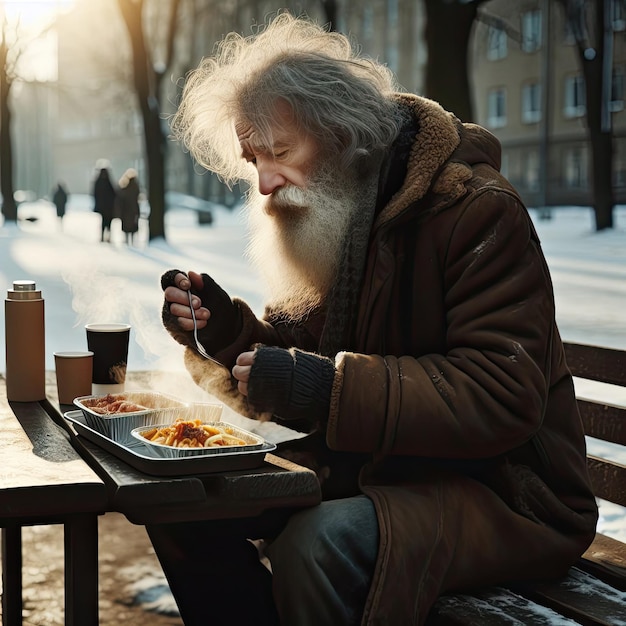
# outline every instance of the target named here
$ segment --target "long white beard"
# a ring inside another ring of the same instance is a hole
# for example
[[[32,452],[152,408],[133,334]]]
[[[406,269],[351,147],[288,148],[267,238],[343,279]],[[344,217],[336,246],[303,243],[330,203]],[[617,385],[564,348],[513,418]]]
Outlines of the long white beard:
[[[252,263],[257,267],[267,283],[269,305],[294,319],[300,319],[322,303],[336,279],[342,249],[349,231],[352,218],[359,209],[359,186],[356,179],[337,181],[337,171],[329,168],[324,172],[318,173],[306,189],[289,186],[282,188],[270,196],[263,196],[256,191],[250,194],[247,205],[248,211],[249,242],[247,253]]]

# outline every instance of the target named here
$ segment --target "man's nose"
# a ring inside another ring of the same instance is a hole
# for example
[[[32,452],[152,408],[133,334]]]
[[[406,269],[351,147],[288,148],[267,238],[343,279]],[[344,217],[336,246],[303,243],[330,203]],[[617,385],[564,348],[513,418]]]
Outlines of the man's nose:
[[[259,167],[257,163],[257,169],[260,193],[264,195],[269,195],[286,184],[286,179],[274,165],[266,165]]]

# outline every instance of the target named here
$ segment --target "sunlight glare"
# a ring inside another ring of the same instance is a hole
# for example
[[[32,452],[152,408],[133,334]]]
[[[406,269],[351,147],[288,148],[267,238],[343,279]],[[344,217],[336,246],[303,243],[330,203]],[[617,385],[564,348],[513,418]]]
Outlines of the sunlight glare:
[[[39,25],[49,19],[62,10],[70,9],[76,0],[5,0],[3,3],[6,16],[9,23],[19,21],[24,24],[35,25]]]
[[[72,9],[78,0],[0,0],[0,17],[4,11],[5,22],[3,29],[11,48],[15,50],[14,59],[15,67],[20,78],[27,81],[46,81],[55,80],[57,72],[56,61],[56,32],[50,29],[57,16]]]

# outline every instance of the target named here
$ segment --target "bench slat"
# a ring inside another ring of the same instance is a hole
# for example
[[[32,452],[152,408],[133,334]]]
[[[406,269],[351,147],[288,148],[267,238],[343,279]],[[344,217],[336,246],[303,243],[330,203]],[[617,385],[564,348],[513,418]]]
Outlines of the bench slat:
[[[609,536],[597,533],[595,539],[591,545],[583,555],[578,565],[579,568],[592,574],[605,582],[622,591],[626,591],[626,544]]]
[[[626,351],[581,344],[564,343],[566,359],[572,375],[578,377],[626,387]]]
[[[551,609],[534,602],[510,590],[499,587],[494,587],[487,590],[481,590],[470,595],[466,594],[444,595],[439,598],[433,607],[426,621],[426,626],[518,626],[530,624],[534,626],[579,626],[580,623],[560,615]]]
[[[516,585],[514,589],[531,600],[545,605],[566,616],[573,619],[582,624],[614,626],[626,626],[626,592],[617,589],[598,579],[592,575],[573,566],[566,578],[557,582],[535,582],[530,585]]]
[[[587,460],[588,467],[594,492],[597,497],[604,499],[622,506],[626,506],[626,466],[616,462],[588,455]]]
[[[610,404],[587,399],[582,399],[578,398],[577,402],[586,434],[592,437],[626,446],[626,408]]]
[[[530,584],[511,585],[511,589],[496,587],[465,594],[444,595],[437,600],[426,622],[427,626],[500,626],[516,624],[539,626],[563,626],[573,624],[581,624],[585,626],[626,626],[626,591],[615,588],[583,570],[573,566],[565,579],[553,582],[534,582]]]

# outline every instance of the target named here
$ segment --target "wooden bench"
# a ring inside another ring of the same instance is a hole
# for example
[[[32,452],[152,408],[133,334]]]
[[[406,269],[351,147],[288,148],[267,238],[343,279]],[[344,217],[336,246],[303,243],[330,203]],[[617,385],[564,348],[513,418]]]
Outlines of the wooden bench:
[[[428,626],[461,625],[465,626],[532,625],[562,625],[572,624],[626,626],[626,544],[598,532],[593,543],[564,579],[553,581],[484,589],[473,593],[444,595],[437,601],[428,618]],[[626,507],[626,417],[626,407],[607,400],[608,392],[603,400],[586,398],[577,390],[578,402],[586,434],[609,445],[615,452],[611,457],[622,458],[621,462],[593,455],[593,446],[589,445],[588,464],[595,495],[600,499]],[[575,377],[626,388],[626,351],[616,350],[579,344],[565,343],[567,363]],[[626,534],[626,517],[623,522]]]

